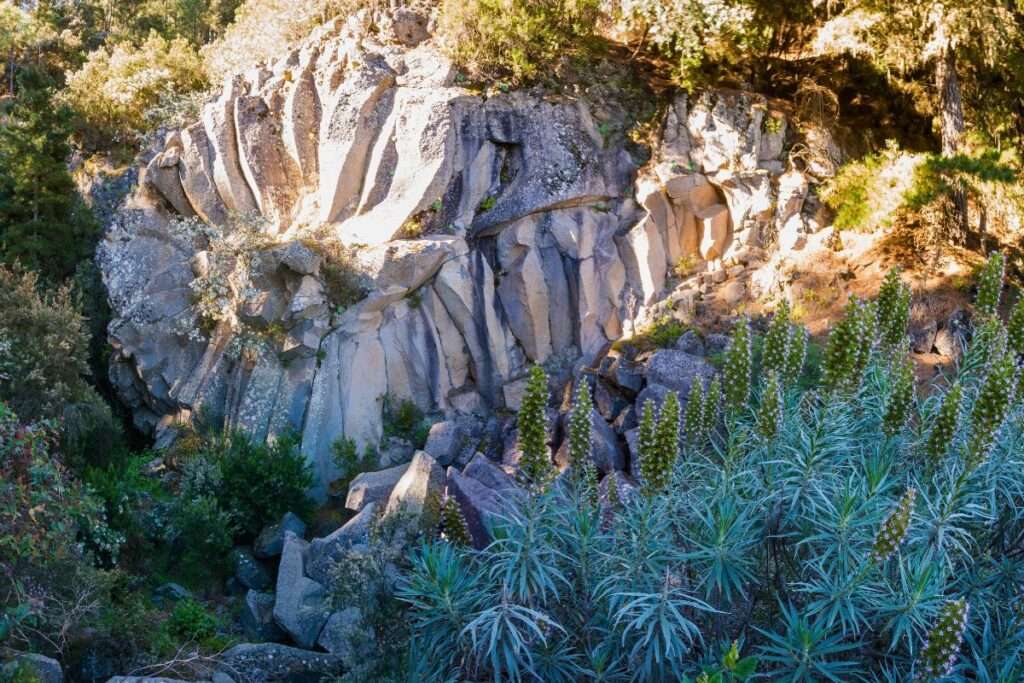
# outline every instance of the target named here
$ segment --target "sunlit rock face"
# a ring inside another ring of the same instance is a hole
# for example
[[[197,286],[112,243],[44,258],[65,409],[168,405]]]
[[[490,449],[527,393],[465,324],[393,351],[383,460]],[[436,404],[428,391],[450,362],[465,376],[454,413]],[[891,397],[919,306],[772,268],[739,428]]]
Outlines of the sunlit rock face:
[[[754,94],[715,92],[677,98],[665,117],[658,147],[642,170],[623,145],[607,145],[586,103],[514,91],[487,98],[456,84],[454,68],[428,39],[414,47],[376,43],[354,20],[326,25],[280,60],[228,79],[218,97],[205,105],[197,122],[170,134],[145,168],[137,191],[108,227],[98,258],[113,304],[111,378],[139,425],[165,446],[181,424],[200,415],[263,439],[296,429],[317,475],[318,496],[335,476],[331,447],[343,435],[366,447],[381,441],[383,399],[412,401],[425,411],[470,411],[503,408],[507,385],[521,378],[529,364],[592,359],[647,320],[652,306],[670,289],[678,264],[716,269],[734,251],[782,235],[795,244],[808,182],[784,172],[788,123]],[[355,278],[362,296],[336,303],[338,268]]]

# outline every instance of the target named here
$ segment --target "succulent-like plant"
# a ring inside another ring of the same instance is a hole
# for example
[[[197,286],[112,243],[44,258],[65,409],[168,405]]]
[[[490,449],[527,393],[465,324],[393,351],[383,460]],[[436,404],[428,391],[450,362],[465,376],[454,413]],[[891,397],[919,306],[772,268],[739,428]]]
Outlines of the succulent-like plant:
[[[924,680],[933,680],[945,677],[951,673],[961,646],[969,617],[969,604],[963,597],[946,603],[941,610],[937,621],[929,633],[920,655],[918,677]]]
[[[897,506],[890,514],[882,525],[876,536],[871,555],[872,561],[878,564],[882,564],[896,551],[906,538],[910,523],[917,490],[911,487],[902,496]]]
[[[910,312],[911,293],[910,289],[900,278],[900,271],[894,267],[887,275],[880,289],[877,301],[878,323],[882,344],[889,348],[901,347],[906,341]]]
[[[978,291],[975,303],[975,310],[982,316],[994,316],[998,310],[1005,271],[1005,259],[1000,252],[992,252],[978,276]]]
[[[971,435],[965,460],[968,469],[972,469],[985,461],[999,431],[1009,412],[1015,397],[1016,365],[1011,354],[1005,353],[993,362],[973,406],[971,414]]]
[[[762,358],[762,367],[766,374],[773,371],[780,373],[784,372],[788,356],[790,341],[793,331],[790,322],[790,311],[788,303],[784,298],[778,306],[764,339]]]
[[[453,495],[448,495],[442,505],[441,514],[442,530],[446,539],[451,543],[460,546],[470,546],[472,543],[467,523],[458,502]]]
[[[760,436],[767,441],[771,441],[777,434],[781,424],[783,407],[782,387],[778,372],[773,370],[768,373],[767,379],[761,393],[761,398],[758,410],[757,425],[757,430]]]
[[[746,405],[750,395],[752,366],[752,345],[749,324],[745,317],[736,323],[729,346],[726,351],[723,369],[725,399],[728,410],[733,413],[741,411]]]
[[[895,436],[903,430],[909,418],[914,401],[914,378],[913,363],[908,356],[894,362],[893,379],[893,385],[887,401],[883,418],[883,431],[890,438]]]
[[[544,369],[538,365],[534,365],[529,372],[527,383],[518,416],[519,442],[522,453],[519,465],[521,474],[531,488],[537,490],[543,488],[550,480],[553,474],[553,467],[547,442],[547,430],[545,410],[548,394],[548,380]]]
[[[692,383],[684,414],[684,432],[688,441],[692,444],[699,444],[706,438],[705,425],[703,416],[704,404],[704,394],[702,381],[696,377]]]
[[[808,333],[805,327],[801,325],[794,325],[791,331],[789,347],[783,372],[783,378],[786,386],[793,386],[800,378],[803,371],[806,358],[808,342]]]
[[[949,387],[945,395],[939,410],[933,421],[933,426],[928,438],[925,449],[926,456],[934,466],[943,459],[949,450],[959,428],[962,410],[963,394],[962,386],[958,382]]]

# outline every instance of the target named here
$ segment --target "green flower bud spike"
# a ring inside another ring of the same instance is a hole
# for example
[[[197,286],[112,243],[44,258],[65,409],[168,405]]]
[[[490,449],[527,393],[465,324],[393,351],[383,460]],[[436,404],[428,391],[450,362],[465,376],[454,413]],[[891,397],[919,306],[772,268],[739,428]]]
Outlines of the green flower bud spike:
[[[723,371],[725,400],[729,411],[736,413],[743,409],[749,399],[751,386],[752,358],[752,349],[750,328],[747,320],[743,318],[736,324],[729,347],[726,351]]]
[[[998,310],[1005,271],[1005,260],[1001,252],[993,252],[989,257],[978,278],[978,291],[974,307],[980,316],[994,316]]]
[[[965,599],[961,598],[946,603],[941,610],[937,622],[928,635],[920,654],[918,676],[919,680],[930,681],[948,676],[952,671],[962,643],[969,616],[969,605]]]
[[[917,491],[912,487],[907,489],[896,508],[890,514],[881,527],[876,537],[871,554],[872,561],[877,564],[882,564],[896,551],[906,538],[910,523]]]
[[[830,331],[822,365],[822,380],[825,391],[838,391],[856,388],[860,382],[860,372],[867,362],[866,356],[870,351],[874,324],[870,322],[874,314],[872,309],[855,297],[851,298],[845,309],[845,317]]]
[[[670,483],[674,467],[678,457],[680,446],[680,406],[677,393],[670,391],[666,396],[661,407],[659,418],[656,430],[657,454],[657,468],[655,485],[658,490],[664,490]]]
[[[577,485],[584,484],[591,478],[587,470],[594,466],[591,456],[592,449],[593,409],[589,384],[585,379],[581,378],[577,383],[578,385],[569,418],[569,464],[571,468],[571,474]]]
[[[913,363],[909,358],[905,358],[901,361],[897,361],[893,373],[893,387],[887,402],[883,420],[883,432],[890,438],[895,436],[903,430],[909,418],[914,401],[914,380]]]
[[[808,342],[808,331],[801,325],[794,325],[791,332],[789,348],[784,369],[784,381],[787,386],[792,386],[801,378],[806,358]]]
[[[1005,353],[994,361],[975,401],[971,415],[971,437],[968,447],[966,462],[968,469],[973,469],[983,463],[996,439],[998,432],[1009,413],[1015,397],[1016,366],[1011,354]]]
[[[1021,292],[1018,301],[1012,310],[1007,324],[1008,340],[1009,347],[1014,351],[1019,358],[1024,358],[1024,292]]]
[[[709,436],[718,425],[720,412],[720,408],[722,401],[722,387],[720,376],[716,375],[710,383],[706,393],[703,411],[703,423],[702,432],[705,437]]]
[[[521,473],[527,484],[535,491],[542,489],[553,476],[553,468],[547,443],[547,437],[545,409],[548,395],[548,379],[542,367],[535,365],[530,369],[526,388],[518,416],[519,442],[522,453],[519,465]]]
[[[684,414],[684,430],[687,440],[692,444],[700,444],[706,437],[703,415],[704,401],[703,383],[699,378],[695,378],[692,383]]]
[[[772,320],[764,340],[762,359],[762,366],[765,372],[775,371],[780,373],[784,371],[787,360],[792,330],[790,323],[790,312],[789,305],[784,299],[779,305]]]
[[[441,512],[442,529],[445,537],[451,544],[462,546],[470,546],[472,542],[467,523],[459,505],[454,496],[448,495],[445,500]]]
[[[649,491],[653,491],[652,479],[656,478],[656,460],[658,456],[657,435],[657,422],[653,400],[648,400],[643,404],[639,428],[638,441],[639,471],[642,482]]]
[[[769,374],[762,392],[757,421],[757,430],[760,436],[767,441],[773,440],[780,428],[782,419],[783,400],[781,383],[777,372],[771,370]]]
[[[963,389],[959,383],[954,383],[947,392],[934,420],[934,424],[926,445],[926,455],[933,466],[938,464],[946,455],[959,427],[961,417],[963,396]]]
[[[900,271],[894,267],[887,275],[879,292],[877,303],[879,329],[883,345],[889,348],[901,347],[906,342],[910,313],[911,293],[910,289],[900,278]]]

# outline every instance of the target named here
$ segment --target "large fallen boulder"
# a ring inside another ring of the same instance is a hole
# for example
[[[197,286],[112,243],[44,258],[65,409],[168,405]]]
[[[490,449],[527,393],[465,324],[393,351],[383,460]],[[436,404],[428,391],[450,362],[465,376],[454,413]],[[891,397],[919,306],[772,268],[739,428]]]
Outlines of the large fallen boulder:
[[[329,615],[326,590],[324,586],[306,576],[306,566],[310,544],[288,532],[286,536],[278,573],[273,614],[275,622],[301,647],[309,649],[314,646]]]

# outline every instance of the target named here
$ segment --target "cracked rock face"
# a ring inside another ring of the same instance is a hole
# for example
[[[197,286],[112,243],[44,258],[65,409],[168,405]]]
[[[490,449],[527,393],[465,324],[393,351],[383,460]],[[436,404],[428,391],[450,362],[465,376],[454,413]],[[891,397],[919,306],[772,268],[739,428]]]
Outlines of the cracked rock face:
[[[682,95],[669,111],[653,163],[642,172],[622,145],[606,145],[586,103],[516,92],[485,98],[455,84],[454,69],[429,40],[409,39],[402,45],[379,45],[352,19],[327,25],[277,62],[228,79],[219,97],[205,106],[198,121],[170,135],[143,172],[137,191],[109,225],[98,256],[113,308],[111,378],[141,428],[154,434],[160,446],[171,442],[177,425],[202,414],[263,440],[296,429],[317,476],[316,495],[323,497],[335,473],[330,447],[344,435],[364,447],[381,441],[383,398],[412,401],[425,411],[450,412],[502,407],[512,385],[532,362],[596,357],[613,341],[647,322],[649,305],[663,298],[681,259],[719,269],[723,258],[782,226],[798,231],[805,181],[787,176],[783,201],[778,201],[779,178],[785,169],[786,123],[756,96],[708,92],[692,102]],[[331,303],[329,271],[340,248],[367,295],[343,309]]]

